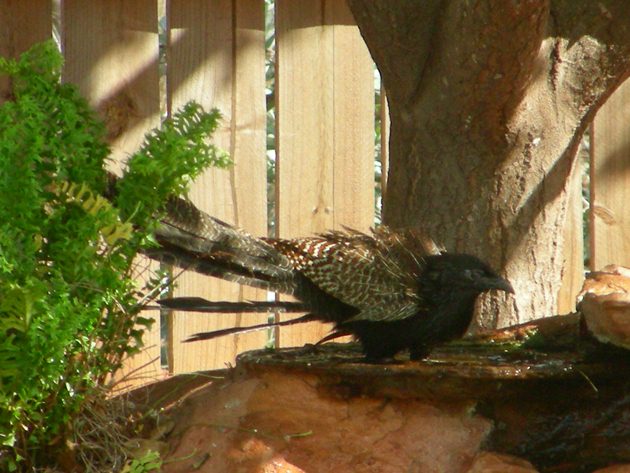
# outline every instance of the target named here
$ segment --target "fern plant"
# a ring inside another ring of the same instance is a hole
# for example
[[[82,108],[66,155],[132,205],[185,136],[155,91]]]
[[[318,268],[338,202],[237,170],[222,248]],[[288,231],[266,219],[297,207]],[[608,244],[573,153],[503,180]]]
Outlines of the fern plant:
[[[142,326],[147,327],[151,321],[140,317],[139,289],[133,277],[135,257],[144,246],[151,244],[151,231],[168,197],[185,194],[189,181],[210,165],[226,166],[230,160],[208,141],[220,120],[217,110],[206,114],[198,104],[191,103],[164,123],[163,127],[150,133],[141,149],[130,158],[112,201],[104,197],[109,184],[106,163],[110,151],[104,139],[104,127],[73,86],[59,82],[62,59],[52,41],[35,46],[17,60],[0,59],[0,72],[9,76],[13,87],[11,99],[0,105],[0,471],[28,470],[49,463],[72,437],[71,422],[91,396],[101,396],[104,379],[121,366],[121,360],[141,348]],[[140,297],[157,293],[163,279],[155,278],[141,292]]]

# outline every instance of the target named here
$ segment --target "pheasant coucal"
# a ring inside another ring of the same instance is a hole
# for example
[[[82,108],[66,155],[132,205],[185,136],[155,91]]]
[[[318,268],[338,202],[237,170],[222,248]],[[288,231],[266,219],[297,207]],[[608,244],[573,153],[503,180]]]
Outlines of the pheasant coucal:
[[[196,298],[184,298],[161,301],[166,307],[212,312],[223,311],[259,311],[278,306],[291,311],[305,311],[306,315],[277,325],[315,320],[334,323],[334,332],[325,339],[350,334],[359,340],[368,359],[377,360],[390,357],[407,348],[413,360],[425,357],[434,345],[463,336],[471,321],[476,297],[483,292],[494,289],[513,293],[512,285],[478,258],[467,254],[453,254],[440,251],[413,231],[395,232],[382,227],[369,234],[352,231],[335,231],[308,238],[288,239],[257,238],[203,213],[187,202],[175,199],[169,206],[168,213],[155,235],[161,247],[151,250],[150,255],[160,260],[221,278],[294,296],[299,302],[212,303]],[[187,341],[203,340],[230,333],[245,331],[247,326],[232,329],[194,334]],[[265,324],[253,328],[269,326]]]

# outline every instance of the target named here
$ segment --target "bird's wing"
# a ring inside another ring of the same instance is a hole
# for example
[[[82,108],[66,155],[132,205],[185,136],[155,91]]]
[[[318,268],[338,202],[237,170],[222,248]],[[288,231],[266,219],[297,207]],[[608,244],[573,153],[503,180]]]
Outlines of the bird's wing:
[[[420,312],[420,306],[418,302],[402,302],[397,304],[384,306],[373,306],[363,309],[357,314],[341,323],[339,328],[343,328],[348,323],[365,321],[368,322],[390,322],[403,320],[414,316]]]
[[[318,287],[330,295],[347,304],[362,310],[377,307],[388,312],[391,308],[417,302],[415,287],[417,274],[422,265],[422,258],[429,251],[411,251],[408,247],[411,243],[396,234],[382,231],[375,237],[358,232],[330,232],[318,237],[270,241],[279,251],[290,259],[296,269],[309,279]]]

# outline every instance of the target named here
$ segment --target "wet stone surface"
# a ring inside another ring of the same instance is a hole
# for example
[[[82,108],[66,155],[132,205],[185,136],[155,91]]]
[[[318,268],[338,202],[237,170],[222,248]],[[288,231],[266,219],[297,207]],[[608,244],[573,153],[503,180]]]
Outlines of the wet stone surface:
[[[149,398],[158,399],[175,426],[164,440],[169,446],[165,473],[187,472],[220,472],[269,473],[274,471],[380,473],[437,471],[459,473],[484,471],[492,465],[493,471],[590,472],[615,464],[630,463],[630,357],[626,351],[599,344],[587,338],[558,336],[558,332],[578,334],[579,319],[562,318],[545,322],[545,327],[519,327],[506,334],[496,333],[480,342],[460,342],[436,349],[427,360],[411,361],[403,355],[388,363],[365,363],[358,345],[340,344],[248,352],[240,355],[235,368],[221,372],[182,375],[155,386]],[[521,332],[541,336],[533,346]],[[563,330],[548,330],[547,325],[557,326],[559,321]]]
[[[474,412],[492,421],[493,429],[484,442],[484,449],[518,456],[529,460],[542,471],[590,471],[613,463],[630,461],[630,355],[625,351],[606,346],[593,345],[588,342],[572,350],[552,351],[526,349],[510,343],[480,344],[462,342],[434,351],[426,361],[410,361],[402,356],[390,363],[375,364],[365,363],[358,346],[337,344],[272,351],[263,350],[245,353],[238,359],[237,368],[248,373],[284,373],[293,375],[316,376],[318,389],[328,395],[345,399],[364,397],[387,399],[414,399],[439,405],[451,402],[469,402]]]

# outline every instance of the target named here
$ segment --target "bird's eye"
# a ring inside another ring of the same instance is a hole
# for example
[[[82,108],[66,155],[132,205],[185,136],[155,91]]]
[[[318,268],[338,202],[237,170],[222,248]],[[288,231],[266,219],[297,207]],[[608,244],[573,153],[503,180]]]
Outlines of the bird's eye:
[[[463,271],[463,275],[465,279],[470,280],[475,280],[480,278],[484,275],[483,271],[476,269],[468,269]]]

